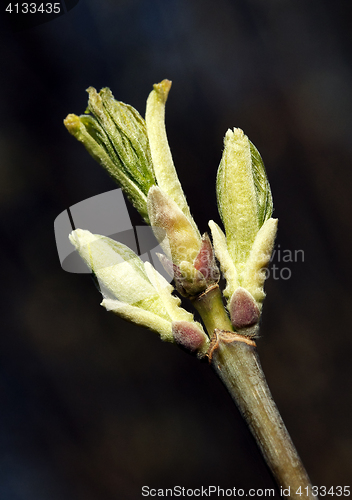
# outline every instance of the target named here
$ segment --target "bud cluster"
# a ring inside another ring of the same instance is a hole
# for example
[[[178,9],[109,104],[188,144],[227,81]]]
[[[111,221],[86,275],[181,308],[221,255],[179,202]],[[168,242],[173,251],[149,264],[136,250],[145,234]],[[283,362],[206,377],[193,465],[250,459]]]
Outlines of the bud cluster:
[[[92,271],[97,279],[104,298],[102,305],[108,310],[112,311],[127,320],[146,327],[160,334],[162,340],[179,343],[192,352],[196,352],[201,356],[205,354],[209,341],[201,325],[194,321],[193,315],[180,306],[180,299],[172,295],[173,288],[153,267],[149,262],[144,263],[135,253],[126,246],[111,239],[100,235],[95,235],[85,230],[77,229],[71,233],[70,240],[77,250],[82,258]]]
[[[217,194],[219,211],[225,228],[226,235],[215,222],[210,221],[209,225],[211,229],[216,256],[219,261],[227,283],[224,294],[227,299],[227,305],[234,328],[245,335],[252,336],[256,335],[263,301],[265,295],[264,291],[265,271],[271,256],[277,229],[277,219],[271,218],[273,208],[271,191],[267,178],[263,161],[258,151],[241,129],[235,129],[226,133],[224,143],[225,147],[217,175]]]
[[[79,116],[71,114],[65,119],[65,124],[70,133],[75,136],[118,183],[145,220],[150,225],[164,252],[159,258],[167,272],[173,277],[179,295],[193,299],[214,287],[219,281],[220,273],[215,260],[216,254],[227,282],[224,294],[234,330],[248,336],[255,335],[260,317],[264,291],[265,268],[270,258],[276,231],[277,220],[271,218],[272,200],[263,162],[258,151],[240,129],[229,130],[225,137],[225,146],[217,177],[217,193],[219,210],[227,235],[213,221],[209,221],[215,252],[207,234],[201,235],[192,216],[175,169],[165,130],[165,107],[171,85],[169,79],[155,85],[147,100],[145,121],[132,106],[115,100],[110,90],[106,88],[98,92],[92,87],[88,88],[89,99],[86,114]],[[148,263],[144,264],[130,249],[110,239],[78,229],[69,238],[99,281],[104,298],[102,305],[125,319],[147,327],[158,332],[164,340],[173,341],[202,356],[206,351],[209,341],[200,324],[195,322],[192,315],[180,307],[180,299],[172,295],[173,287]]]

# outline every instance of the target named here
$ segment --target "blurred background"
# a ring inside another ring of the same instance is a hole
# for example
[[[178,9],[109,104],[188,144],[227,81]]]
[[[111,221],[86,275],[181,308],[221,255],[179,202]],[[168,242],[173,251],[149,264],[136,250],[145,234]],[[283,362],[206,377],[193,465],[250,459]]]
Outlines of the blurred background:
[[[351,269],[352,157],[352,41],[349,2],[341,0],[216,0],[81,0],[72,10],[51,22],[13,32],[8,19],[1,12],[0,195],[2,309],[0,347],[0,500],[104,500],[141,498],[141,486],[164,488],[178,485],[190,488],[212,485],[228,488],[269,488],[275,485],[250,435],[225,389],[206,363],[202,363],[173,346],[160,342],[156,335],[128,324],[99,307],[100,297],[89,276],[62,271],[55,244],[53,223],[58,214],[75,203],[116,188],[115,184],[66,131],[62,122],[69,112],[80,114],[86,109],[88,86],[111,88],[116,98],[132,105],[144,115],[146,98],[154,83],[166,78],[174,81],[167,106],[167,129],[175,163],[195,219],[203,233],[210,218],[220,223],[216,208],[215,179],[227,127],[241,127],[260,151],[265,162],[274,197],[275,215],[280,219],[276,250],[293,252],[303,250],[295,262],[284,262],[278,251],[273,262],[280,270],[268,280],[259,351],[271,390],[314,485],[351,485],[352,457]],[[138,214],[130,210],[133,224],[142,224]]]

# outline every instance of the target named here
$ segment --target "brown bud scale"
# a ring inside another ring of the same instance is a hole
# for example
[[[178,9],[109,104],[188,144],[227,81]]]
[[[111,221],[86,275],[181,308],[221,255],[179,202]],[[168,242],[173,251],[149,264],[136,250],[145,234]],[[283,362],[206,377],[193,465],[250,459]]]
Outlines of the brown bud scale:
[[[172,330],[173,336],[176,342],[177,343],[186,349],[192,352],[196,351],[201,348],[204,343],[206,339],[205,334],[196,326],[198,325],[185,321],[174,321],[172,324]]]
[[[254,299],[250,293],[242,287],[238,287],[233,294],[230,303],[229,308],[231,319],[233,326],[237,329],[247,328],[254,325],[258,323],[260,316],[260,311]]]

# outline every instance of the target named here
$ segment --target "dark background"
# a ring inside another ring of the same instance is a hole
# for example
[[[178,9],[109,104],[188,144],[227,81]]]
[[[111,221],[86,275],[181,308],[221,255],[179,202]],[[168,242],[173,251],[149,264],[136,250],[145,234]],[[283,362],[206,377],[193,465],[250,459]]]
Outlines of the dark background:
[[[127,324],[99,307],[100,297],[89,276],[66,273],[61,269],[54,238],[53,221],[62,210],[87,198],[115,188],[113,182],[66,131],[62,123],[68,112],[83,113],[87,100],[86,88],[109,86],[117,99],[131,104],[144,114],[146,98],[153,84],[167,77],[174,82],[167,106],[167,130],[176,165],[194,216],[203,232],[210,217],[218,221],[214,180],[222,152],[222,139],[227,128],[241,126],[262,153],[270,179],[279,226],[277,243],[281,250],[304,250],[304,261],[276,265],[291,268],[292,279],[268,280],[259,352],[272,392],[314,485],[351,485],[352,470],[351,393],[351,288],[352,42],[349,1],[287,0],[100,0],[81,0],[70,12],[48,23],[13,33],[4,15],[1,19],[0,173],[1,235],[0,440],[0,500],[104,500],[141,498],[141,486],[160,487],[213,485],[242,488],[272,488],[273,482],[229,395],[208,367],[149,332]],[[140,224],[139,214],[132,214],[134,223]]]

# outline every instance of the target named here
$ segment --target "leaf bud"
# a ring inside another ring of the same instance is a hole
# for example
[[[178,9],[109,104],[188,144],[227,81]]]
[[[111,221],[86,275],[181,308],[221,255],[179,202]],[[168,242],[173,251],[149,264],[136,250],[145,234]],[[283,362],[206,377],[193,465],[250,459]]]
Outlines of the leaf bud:
[[[73,114],[68,115],[64,122],[67,129],[78,141],[82,142],[91,156],[101,164],[121,187],[135,207],[140,213],[147,223],[149,222],[146,207],[146,198],[149,188],[156,183],[145,121],[133,107],[125,104],[114,99],[110,89],[104,88],[98,93],[93,87],[89,87],[87,91],[89,95],[88,107],[85,115],[78,116]]]

